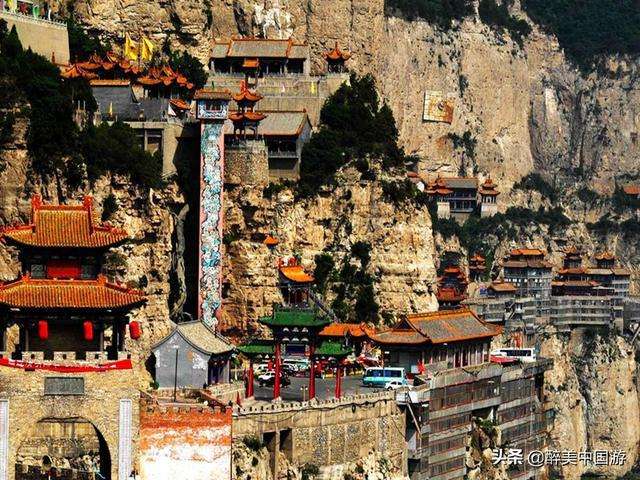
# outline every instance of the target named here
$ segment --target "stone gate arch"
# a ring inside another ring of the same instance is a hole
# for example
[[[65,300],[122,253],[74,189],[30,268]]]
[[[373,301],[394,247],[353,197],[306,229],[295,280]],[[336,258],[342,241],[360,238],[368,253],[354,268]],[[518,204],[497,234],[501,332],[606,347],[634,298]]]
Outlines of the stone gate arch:
[[[56,478],[67,480],[112,480],[112,457],[109,445],[103,434],[94,423],[83,417],[43,417],[32,425],[16,448],[14,467],[15,480],[39,480],[44,472],[52,472]]]

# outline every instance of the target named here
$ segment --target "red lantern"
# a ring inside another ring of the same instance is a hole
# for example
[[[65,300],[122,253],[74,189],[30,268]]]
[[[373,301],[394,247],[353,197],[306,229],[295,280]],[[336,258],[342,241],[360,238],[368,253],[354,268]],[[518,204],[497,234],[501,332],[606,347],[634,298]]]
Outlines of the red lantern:
[[[93,324],[91,321],[85,321],[83,324],[84,339],[87,341],[91,341],[94,339],[94,335]]]
[[[40,340],[44,340],[48,339],[48,322],[45,320],[42,320],[38,321],[38,335]]]
[[[137,340],[141,335],[141,327],[138,321],[133,321],[129,323],[129,327],[130,335],[132,339]]]

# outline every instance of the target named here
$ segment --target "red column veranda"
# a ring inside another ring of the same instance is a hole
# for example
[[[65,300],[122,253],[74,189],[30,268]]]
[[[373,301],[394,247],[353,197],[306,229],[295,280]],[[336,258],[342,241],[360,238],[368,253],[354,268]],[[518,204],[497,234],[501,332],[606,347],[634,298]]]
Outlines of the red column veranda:
[[[254,371],[253,360],[249,360],[249,368],[247,378],[246,398],[250,398],[254,396]]]
[[[280,399],[280,391],[281,359],[281,347],[279,342],[276,342],[275,345],[274,374],[274,378],[273,399]]]
[[[309,400],[314,399],[315,397],[315,345],[311,342],[309,353],[310,365],[309,388]]]
[[[338,361],[336,369],[335,388],[335,397],[339,399],[341,396],[342,373],[342,366],[340,362],[341,361]]]

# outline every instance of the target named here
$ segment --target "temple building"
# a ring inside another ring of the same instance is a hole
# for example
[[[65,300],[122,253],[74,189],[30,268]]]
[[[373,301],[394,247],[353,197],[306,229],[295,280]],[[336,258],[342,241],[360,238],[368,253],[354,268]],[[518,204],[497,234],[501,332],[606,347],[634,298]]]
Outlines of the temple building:
[[[505,440],[526,452],[544,448],[552,418],[549,404],[545,404],[543,395],[544,373],[552,367],[552,362],[542,358],[526,365],[513,361],[506,363],[493,363],[489,354],[491,339],[502,332],[502,327],[487,324],[467,308],[407,316],[388,330],[373,335],[371,339],[385,351],[384,366],[403,367],[414,375],[414,387],[408,391],[397,390],[396,400],[406,411],[406,438],[408,453],[408,474],[411,479],[449,480],[465,478],[473,466],[467,463],[470,433],[483,421],[489,421],[499,426]],[[544,468],[522,467],[529,478],[543,478]],[[523,472],[516,469],[509,473],[510,478],[522,478]]]
[[[549,303],[551,295],[552,265],[545,258],[545,253],[539,249],[520,248],[511,250],[502,264],[504,281],[513,284],[516,288],[516,295],[520,297],[533,297],[537,305],[538,316],[548,316],[549,312]]]
[[[226,339],[200,321],[190,321],[174,324],[170,334],[152,347],[153,355],[155,361],[154,370],[154,378],[160,388],[201,388],[205,386],[230,382],[230,361],[234,348]]]
[[[340,49],[337,40],[333,49],[327,52],[325,52],[324,56],[327,62],[327,73],[344,73],[346,70],[346,61],[351,58],[351,54],[347,51]]]
[[[260,94],[249,90],[245,81],[241,81],[240,91],[232,96],[237,106],[236,112],[230,112],[228,117],[233,126],[233,136],[237,138],[247,139],[247,129],[250,130],[254,139],[258,137],[258,127],[261,121],[267,118],[265,114],[255,111],[255,104],[263,98]]]
[[[486,261],[484,257],[478,253],[475,253],[469,260],[469,274],[471,281],[475,282],[482,281],[487,274],[486,271]]]
[[[279,285],[284,301],[285,305],[308,305],[310,302],[310,289],[314,281],[313,276],[307,273],[296,257],[290,257],[285,259],[282,258],[278,260]]]
[[[425,191],[437,204],[437,214],[439,218],[453,218],[463,221],[480,207],[480,215],[484,217],[491,216],[497,213],[497,207],[496,200],[499,193],[496,189],[496,184],[489,178],[479,186],[477,177],[443,177],[439,176],[427,183]]]
[[[501,328],[489,324],[481,320],[470,309],[457,309],[459,310],[441,311],[423,314],[409,314],[389,329],[371,336],[374,342],[385,349],[385,364],[404,367],[408,373],[419,374],[427,365],[441,363],[452,368],[477,365],[488,361],[491,339],[501,333]]]
[[[466,291],[468,284],[466,276],[460,267],[456,265],[451,265],[444,268],[443,273],[438,279],[438,290],[436,296],[441,310],[453,309],[458,308],[460,304],[466,297]]]
[[[116,360],[123,348],[128,311],[146,301],[142,293],[108,282],[101,272],[102,257],[108,248],[124,242],[128,237],[124,231],[95,223],[92,199],[86,196],[82,206],[44,205],[39,195],[32,198],[31,223],[5,228],[1,236],[6,242],[19,248],[22,271],[20,279],[0,287],[0,302],[10,313],[5,316],[5,327],[16,322],[20,327],[20,338],[12,357],[53,360],[56,352],[66,352],[67,358],[87,359],[87,354]],[[3,345],[2,352],[7,350],[8,345]]]
[[[226,41],[215,41],[211,54],[210,67],[212,73],[218,75],[236,75],[244,76],[247,80],[256,83],[260,77],[272,75],[301,75],[309,73],[309,45],[301,43],[297,43],[290,39],[235,38]]]
[[[0,440],[0,451],[5,452],[4,461],[17,458],[16,468],[9,468],[9,480],[39,478],[46,474],[42,461],[43,455],[66,458],[67,464],[77,455],[91,454],[99,459],[96,468],[102,478],[127,478],[133,467],[134,436],[138,423],[139,382],[132,373],[133,363],[126,346],[144,334],[139,321],[130,321],[129,313],[146,302],[143,292],[110,282],[102,273],[103,257],[108,249],[128,240],[126,231],[97,223],[92,198],[86,197],[81,205],[46,205],[37,194],[32,200],[30,222],[6,227],[1,231],[3,242],[18,249],[22,272],[18,279],[0,286],[0,322],[2,329],[0,356],[0,422],[6,429]],[[69,440],[65,431],[83,432],[75,450],[53,448]],[[29,452],[36,448],[40,456],[32,462]],[[49,430],[51,437],[41,439],[38,434]],[[76,476],[72,466],[62,475]],[[25,419],[24,412],[29,412],[29,419]]]
[[[245,80],[251,88],[258,88],[264,97],[260,102],[260,112],[305,112],[313,128],[318,126],[321,109],[326,99],[339,88],[342,83],[348,80],[348,74],[343,64],[352,53],[339,49],[330,55],[338,57],[335,61],[324,58],[329,74],[311,75],[312,64],[309,46],[289,39],[232,38],[228,40],[216,40],[212,48],[208,83],[219,89],[235,90],[240,80]]]
[[[497,197],[500,193],[496,189],[496,185],[489,176],[480,186],[479,192],[481,208],[481,217],[491,217],[497,213]]]
[[[321,338],[335,341],[342,342],[347,346],[353,347],[355,355],[359,355],[368,348],[371,342],[371,337],[376,332],[375,328],[370,327],[363,323],[347,323],[333,322],[325,327],[319,334]]]

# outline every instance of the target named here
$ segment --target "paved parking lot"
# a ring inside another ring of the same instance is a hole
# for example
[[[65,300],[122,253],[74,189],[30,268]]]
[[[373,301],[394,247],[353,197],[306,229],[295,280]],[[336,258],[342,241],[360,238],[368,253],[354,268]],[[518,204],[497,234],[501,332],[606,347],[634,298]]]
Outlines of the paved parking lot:
[[[308,387],[309,381],[309,377],[290,377],[291,385],[281,388],[281,397],[283,401],[302,401],[308,399],[308,390],[303,390],[303,387]],[[362,386],[362,374],[344,377],[342,378],[342,396],[363,393],[368,393],[378,391],[378,389]],[[319,399],[329,399],[334,397],[335,378],[316,378],[316,397]],[[273,387],[260,387],[256,380],[254,394],[256,400],[271,400],[273,395]]]

